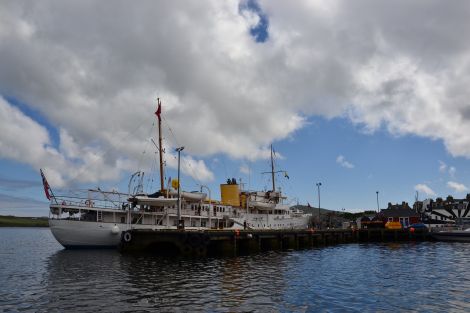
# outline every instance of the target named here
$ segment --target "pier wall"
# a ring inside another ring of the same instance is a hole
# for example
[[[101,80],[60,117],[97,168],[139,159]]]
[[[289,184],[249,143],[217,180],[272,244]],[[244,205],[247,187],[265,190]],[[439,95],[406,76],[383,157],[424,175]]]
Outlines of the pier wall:
[[[196,231],[172,230],[151,230],[135,229],[123,233],[121,238],[120,251],[124,253],[144,253],[164,255],[176,255],[202,257],[207,256],[235,256],[273,250],[308,249],[328,245],[363,242],[428,241],[428,231],[424,229],[411,230],[407,229],[389,230],[390,229],[332,230],[218,230]]]

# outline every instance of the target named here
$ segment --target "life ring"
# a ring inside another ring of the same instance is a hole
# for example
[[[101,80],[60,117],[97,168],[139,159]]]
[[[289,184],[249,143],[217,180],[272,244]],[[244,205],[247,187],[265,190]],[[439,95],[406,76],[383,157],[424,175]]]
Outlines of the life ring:
[[[123,236],[124,241],[126,242],[130,242],[132,240],[132,236],[130,232],[125,232]]]

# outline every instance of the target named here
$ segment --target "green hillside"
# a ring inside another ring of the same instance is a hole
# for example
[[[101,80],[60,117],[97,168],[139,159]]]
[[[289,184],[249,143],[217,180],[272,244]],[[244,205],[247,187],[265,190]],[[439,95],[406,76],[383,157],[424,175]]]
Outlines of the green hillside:
[[[0,227],[48,227],[48,219],[45,217],[25,217],[5,216],[1,216],[0,214]]]

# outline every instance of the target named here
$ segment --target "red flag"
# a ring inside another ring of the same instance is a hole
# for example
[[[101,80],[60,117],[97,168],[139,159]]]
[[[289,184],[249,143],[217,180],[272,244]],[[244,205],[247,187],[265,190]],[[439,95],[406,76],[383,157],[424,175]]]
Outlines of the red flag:
[[[161,120],[161,104],[159,99],[158,101],[158,107],[156,112],[155,113],[157,116],[160,122]]]
[[[51,198],[50,193],[49,194],[50,187],[42,170],[41,168],[40,171],[42,179],[43,186],[44,188],[45,194],[48,200],[52,199]]]

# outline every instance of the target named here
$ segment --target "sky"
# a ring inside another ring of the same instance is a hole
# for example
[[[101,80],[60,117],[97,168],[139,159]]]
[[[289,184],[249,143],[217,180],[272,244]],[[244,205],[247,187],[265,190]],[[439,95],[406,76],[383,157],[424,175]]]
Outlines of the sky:
[[[466,35],[470,27],[470,4],[466,1],[306,1],[287,2],[282,0],[143,1],[131,5],[125,1],[40,1],[6,1],[0,2],[0,214],[47,216],[48,208],[39,173],[41,167],[55,192],[98,187],[126,192],[130,175],[137,170],[145,171],[145,191],[151,192],[158,188],[158,157],[154,143],[157,137],[155,112],[157,98],[161,98],[165,152],[165,178],[177,177],[177,160],[174,149],[183,145],[181,186],[186,190],[198,190],[202,184],[210,188],[214,198],[219,198],[219,185],[233,176],[251,190],[269,190],[271,185],[269,171],[270,144],[274,146],[277,171],[276,182],[292,203],[319,205],[317,183],[321,182],[320,195],[321,207],[336,210],[360,211],[377,208],[377,190],[381,209],[389,203],[414,202],[417,190],[419,199],[452,196],[465,197],[470,187],[470,43]]]

